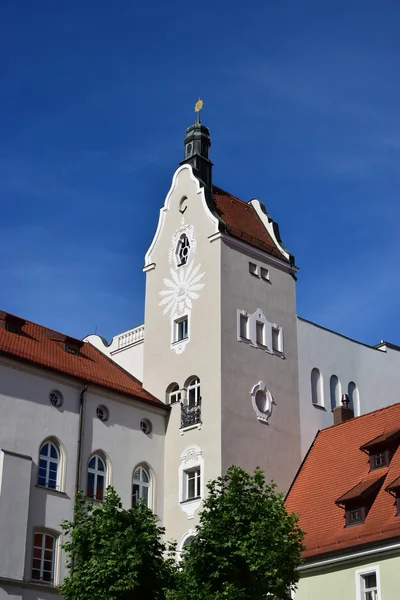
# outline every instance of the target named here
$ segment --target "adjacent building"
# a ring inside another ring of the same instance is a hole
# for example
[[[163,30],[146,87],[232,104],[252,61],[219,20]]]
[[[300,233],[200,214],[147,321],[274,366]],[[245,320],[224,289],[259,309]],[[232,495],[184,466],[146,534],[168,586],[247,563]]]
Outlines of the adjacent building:
[[[286,503],[289,510],[299,514],[299,525],[306,533],[305,541],[304,562],[300,567],[300,579],[295,598],[299,600],[380,600],[397,598],[400,588],[400,403],[356,418],[345,397],[343,404],[334,409],[336,425],[319,432],[299,470],[287,496]]]

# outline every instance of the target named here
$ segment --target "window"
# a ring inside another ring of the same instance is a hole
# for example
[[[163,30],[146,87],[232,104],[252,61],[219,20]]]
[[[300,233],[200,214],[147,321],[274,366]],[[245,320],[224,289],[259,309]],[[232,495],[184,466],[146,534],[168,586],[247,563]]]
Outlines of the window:
[[[187,388],[187,406],[192,407],[196,406],[201,403],[200,388],[200,380],[197,376],[188,381]]]
[[[256,264],[249,262],[249,272],[254,276],[258,277],[258,268],[257,264]]]
[[[39,486],[46,487],[53,490],[59,489],[58,481],[60,456],[59,451],[55,444],[49,441],[43,444],[40,449],[39,460],[38,483]]]
[[[360,402],[359,393],[356,385],[352,380],[348,385],[349,406],[354,410],[354,415],[359,417],[360,413]]]
[[[354,525],[359,524],[364,522],[366,514],[365,507],[361,506],[357,506],[359,507],[355,507],[347,509],[346,510],[346,526]]]
[[[256,341],[257,345],[261,345],[265,346],[265,327],[264,323],[256,321]]]
[[[148,435],[151,433],[152,429],[152,423],[147,419],[143,419],[140,421],[140,425],[141,431],[147,435]]]
[[[200,497],[201,483],[201,474],[200,467],[196,467],[186,471],[184,471],[184,500],[190,500],[195,499]]]
[[[60,407],[63,403],[63,398],[61,393],[57,390],[54,390],[50,392],[49,396],[49,400],[51,404],[55,407]]]
[[[311,390],[312,404],[318,406],[323,406],[323,392],[322,377],[320,372],[318,368],[313,368],[311,374]]]
[[[248,316],[241,314],[240,315],[240,337],[242,338],[249,339],[249,321]]]
[[[281,332],[280,328],[272,326],[272,350],[275,352],[280,352],[282,351],[281,344]]]
[[[338,406],[340,406],[340,389],[338,377],[336,375],[332,375],[330,379],[330,397],[331,409],[333,410]]]
[[[97,418],[103,422],[106,422],[109,418],[109,413],[108,409],[104,406],[98,406],[96,410],[96,414]]]
[[[87,489],[87,497],[99,501],[103,501],[104,497],[106,472],[105,461],[100,456],[96,454],[90,460],[88,464]]]
[[[177,383],[173,383],[167,388],[166,395],[166,401],[167,405],[168,403],[172,404],[176,402],[180,402],[181,400],[181,389],[180,391],[179,386]]]
[[[400,491],[398,490],[397,489],[396,496],[396,504],[397,516],[400,516]]]
[[[261,267],[260,270],[260,277],[265,281],[269,281],[269,272],[267,268]]]
[[[361,596],[362,600],[378,600],[378,596],[377,577],[376,572],[372,572],[368,574],[361,575]]]
[[[186,316],[174,321],[174,330],[173,343],[178,342],[188,338],[188,317]]]
[[[376,451],[370,455],[370,466],[371,470],[376,469],[387,466],[390,462],[391,454],[389,450],[380,449]]]
[[[56,540],[54,536],[46,533],[40,533],[38,532],[34,534],[33,556],[32,569],[32,580],[48,583],[52,583],[54,579],[55,546]]]
[[[185,233],[182,233],[178,241],[176,249],[177,266],[179,267],[185,265],[188,260],[190,249],[190,245],[188,237]]]
[[[134,471],[133,478],[132,500],[133,504],[137,504],[142,498],[145,501],[147,506],[149,506],[150,500],[150,487],[151,483],[149,470],[141,466]]]

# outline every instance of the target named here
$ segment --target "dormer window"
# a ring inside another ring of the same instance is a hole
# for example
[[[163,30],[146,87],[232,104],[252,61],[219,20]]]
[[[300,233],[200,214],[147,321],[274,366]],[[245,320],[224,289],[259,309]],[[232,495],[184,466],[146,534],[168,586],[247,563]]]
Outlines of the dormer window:
[[[370,466],[371,470],[373,469],[377,469],[379,468],[388,466],[391,457],[390,454],[389,450],[382,450],[374,453],[370,454]]]
[[[25,320],[18,317],[10,314],[6,314],[4,320],[4,326],[6,330],[7,331],[15,334],[20,335],[23,333],[22,328],[25,324],[26,322]]]
[[[83,342],[79,340],[77,340],[73,338],[66,337],[64,341],[64,348],[67,353],[72,354],[76,356],[80,356],[80,352],[82,345],[83,347]]]
[[[390,463],[391,459],[399,444],[400,438],[400,430],[393,430],[389,431],[385,431],[360,447],[360,450],[368,454],[370,461],[370,471],[385,467],[387,467]]]
[[[366,478],[358,483],[334,502],[339,506],[345,510],[345,517],[346,527],[362,524],[365,520],[372,505],[379,491],[384,480],[385,476],[378,473],[372,476],[370,475]]]
[[[347,510],[346,511],[346,525],[348,526],[363,523],[365,519],[365,507],[357,507]]]

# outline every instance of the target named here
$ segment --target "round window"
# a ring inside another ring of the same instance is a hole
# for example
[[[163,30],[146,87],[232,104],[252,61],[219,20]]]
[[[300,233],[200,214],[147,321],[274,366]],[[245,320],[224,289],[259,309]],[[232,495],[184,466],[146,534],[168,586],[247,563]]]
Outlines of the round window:
[[[152,426],[151,422],[147,419],[142,419],[140,423],[140,427],[144,434],[148,435],[150,434],[152,430]]]
[[[59,407],[61,406],[63,402],[63,398],[61,392],[57,391],[58,390],[54,390],[50,392],[49,396],[49,400],[51,404],[55,407]]]
[[[268,405],[266,393],[264,390],[257,390],[255,398],[255,402],[257,407],[260,412],[264,413],[268,410]]]
[[[109,413],[108,409],[104,406],[98,406],[96,410],[96,414],[97,418],[103,422],[105,422],[107,421],[109,417]]]

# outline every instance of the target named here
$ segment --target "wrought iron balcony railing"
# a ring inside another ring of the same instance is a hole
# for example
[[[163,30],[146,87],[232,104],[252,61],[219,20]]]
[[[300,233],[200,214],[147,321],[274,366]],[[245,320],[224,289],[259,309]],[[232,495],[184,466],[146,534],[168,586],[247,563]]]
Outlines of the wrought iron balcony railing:
[[[201,423],[201,403],[195,404],[197,405],[192,406],[181,404],[181,428],[184,428]]]

